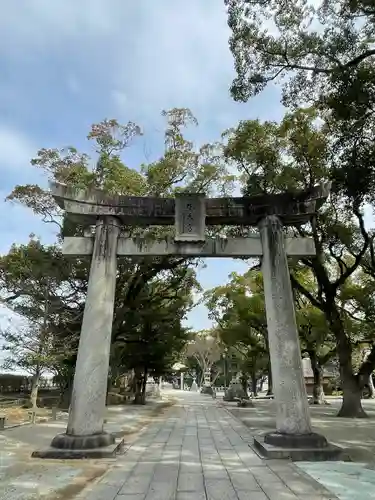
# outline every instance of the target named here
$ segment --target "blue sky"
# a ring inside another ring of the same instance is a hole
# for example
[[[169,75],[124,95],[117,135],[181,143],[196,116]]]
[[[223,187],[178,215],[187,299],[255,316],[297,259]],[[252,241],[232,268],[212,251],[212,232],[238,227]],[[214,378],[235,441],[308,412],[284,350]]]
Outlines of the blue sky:
[[[90,146],[85,139],[91,124],[106,118],[115,118],[122,122],[134,121],[142,127],[145,135],[128,150],[124,160],[133,168],[162,154],[163,124],[160,111],[174,107],[189,107],[200,122],[193,139],[199,144],[219,138],[223,130],[244,118],[279,119],[283,115],[278,88],[272,87],[246,104],[233,103],[228,91],[234,74],[232,58],[228,46],[229,32],[223,0],[138,0],[134,2],[119,0],[19,0],[4,3],[0,20],[0,213],[0,253],[7,252],[11,244],[25,242],[32,231],[46,243],[54,241],[52,230],[27,210],[2,201],[16,184],[46,182],[29,162],[39,148],[73,145],[90,153]],[[245,263],[228,259],[207,261],[207,267],[198,274],[202,285],[206,289],[224,283],[231,271],[246,271]],[[210,326],[205,309],[201,305],[191,313],[188,324],[198,329]]]

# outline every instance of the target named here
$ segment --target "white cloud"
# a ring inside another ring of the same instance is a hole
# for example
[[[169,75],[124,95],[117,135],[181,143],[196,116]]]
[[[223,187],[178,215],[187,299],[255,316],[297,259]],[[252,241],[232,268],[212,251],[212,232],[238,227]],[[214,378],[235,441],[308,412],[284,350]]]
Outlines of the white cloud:
[[[4,125],[0,125],[0,171],[2,172],[15,169],[22,169],[26,167],[30,164],[30,159],[34,154],[35,156],[36,148],[26,135],[19,131]]]
[[[20,123],[37,144],[37,148],[20,132],[3,127],[3,142],[7,142],[6,148],[0,152],[0,170],[6,167],[22,173],[22,178],[8,177],[10,188],[16,183],[26,183],[29,170],[25,168],[38,148],[49,145],[58,147],[70,142],[80,147],[89,124],[105,117],[115,117],[122,121],[133,120],[144,127],[145,137],[140,143],[142,157],[158,157],[163,146],[159,123],[161,110],[173,107],[190,107],[201,123],[193,134],[198,143],[218,138],[223,129],[233,125],[241,118],[254,118],[258,115],[271,120],[278,111],[278,94],[274,89],[253,100],[250,105],[237,105],[229,98],[229,88],[233,75],[233,62],[228,45],[229,32],[223,0],[126,0],[18,0],[3,2],[0,19],[0,59],[7,71],[0,83],[0,112],[2,116],[11,116],[14,123]],[[27,235],[32,231],[43,236],[43,241],[53,238],[52,231],[23,208],[2,205],[0,209],[10,215],[0,222],[1,243],[0,253],[6,251],[12,242],[27,241]],[[228,260],[212,264],[200,273],[204,289],[222,283],[237,264]],[[203,305],[193,310],[197,324],[201,322]],[[134,164],[139,164],[139,158],[135,156]]]
[[[33,232],[44,236],[44,241],[54,239],[55,236],[50,227],[45,224],[28,209],[15,202],[5,202],[5,198],[10,194],[15,185],[19,184],[40,183],[43,178],[43,174],[30,164],[30,159],[35,156],[37,149],[36,145],[22,132],[13,128],[4,125],[0,125],[0,174],[2,180],[0,194],[0,212],[2,216],[0,220],[0,232],[1,236],[0,247],[0,255],[6,253],[13,242],[27,241],[29,234]]]
[[[228,46],[229,29],[223,2],[197,0],[160,2],[145,0],[134,2],[98,0],[21,0],[9,3],[3,8],[0,20],[0,30],[3,43],[0,47],[0,55],[13,61],[18,60],[30,67],[30,71],[48,71],[48,66],[40,67],[46,56],[60,66],[60,61],[75,77],[69,76],[67,86],[75,88],[81,86],[81,79],[89,79],[93,87],[103,84],[103,92],[108,93],[109,87],[114,110],[124,111],[125,117],[142,121],[156,118],[161,109],[177,106],[190,107],[199,115],[216,113],[221,106],[221,116],[225,115],[225,109],[233,104],[229,99],[225,100],[232,77],[232,58]]]
[[[82,0],[78,2],[71,0],[57,0],[53,2],[46,0],[21,0],[17,3],[9,2],[3,7],[0,24],[3,40],[12,39],[17,42],[11,47],[11,52],[20,56],[24,54],[24,49],[28,52],[48,52],[57,48],[63,48],[67,44],[73,44],[85,40],[89,42],[93,39],[106,35],[110,35],[113,27],[117,25],[120,20],[117,14],[121,3],[117,0],[110,3],[100,0]],[[9,47],[3,44],[2,53],[9,54]],[[81,49],[78,45],[76,49]]]
[[[194,111],[200,114],[216,112],[215,107],[226,106],[225,95],[232,78],[232,64],[228,46],[229,31],[226,25],[226,17],[221,3],[191,1],[189,2],[149,3],[152,7],[142,12],[142,22],[137,28],[137,36],[125,46],[122,55],[119,59],[114,76],[117,90],[126,88],[129,101],[135,103],[140,116],[155,116],[160,109],[178,106],[192,107]]]

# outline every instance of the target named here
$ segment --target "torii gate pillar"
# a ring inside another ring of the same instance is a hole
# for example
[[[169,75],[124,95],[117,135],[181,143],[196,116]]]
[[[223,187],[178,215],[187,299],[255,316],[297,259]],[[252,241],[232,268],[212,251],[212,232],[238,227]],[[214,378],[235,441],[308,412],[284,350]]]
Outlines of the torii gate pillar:
[[[104,431],[103,427],[105,414],[113,316],[117,268],[117,247],[120,230],[120,222],[116,217],[110,216],[99,217],[96,224],[88,287],[79,343],[67,429],[66,432],[55,436],[51,443],[51,448],[33,452],[32,456],[40,458],[104,458],[113,456],[122,443],[116,443],[115,436]]]
[[[285,247],[282,223],[278,217],[270,215],[262,219],[259,225],[263,251],[262,267],[268,334],[268,339],[271,363],[272,375],[276,406],[276,431],[264,437],[265,443],[274,446],[294,448],[319,448],[327,446],[326,438],[312,432],[309,407],[302,367],[300,345],[294,307],[294,302]]]

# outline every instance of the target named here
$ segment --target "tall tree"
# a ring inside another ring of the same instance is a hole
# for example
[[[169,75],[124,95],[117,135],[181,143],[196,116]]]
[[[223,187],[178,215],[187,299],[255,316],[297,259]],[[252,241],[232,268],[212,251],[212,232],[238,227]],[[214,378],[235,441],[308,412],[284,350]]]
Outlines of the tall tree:
[[[220,344],[216,331],[213,329],[211,330],[203,330],[196,332],[190,333],[190,339],[186,345],[185,350],[185,356],[188,358],[194,358],[197,362],[203,375],[201,382],[202,386],[204,379],[204,375],[210,373],[210,375],[215,362],[219,361],[224,348]]]
[[[303,102],[312,104],[320,103],[334,112],[339,119],[364,119],[372,110],[375,96],[373,82],[375,74],[373,65],[375,53],[372,41],[375,29],[374,10],[368,1],[331,0],[309,1],[291,0],[281,3],[276,0],[225,0],[228,10],[228,23],[232,33],[229,43],[235,62],[237,76],[234,80],[231,89],[232,96],[239,101],[246,101],[263,90],[270,82],[282,84],[284,104],[299,105]]]
[[[79,189],[99,188],[110,194],[146,196],[171,196],[176,192],[184,189],[220,193],[228,192],[233,186],[234,177],[223,160],[220,144],[207,144],[198,148],[184,137],[184,129],[190,125],[197,125],[197,121],[189,110],[176,108],[162,113],[166,120],[165,137],[165,151],[156,162],[141,166],[139,170],[128,168],[123,160],[127,149],[141,133],[141,128],[131,122],[123,126],[115,120],[106,120],[92,126],[88,139],[95,144],[96,157],[92,159],[86,154],[78,152],[74,147],[63,149],[41,149],[31,163],[44,171],[49,180],[61,182]],[[59,245],[62,235],[82,235],[83,228],[66,219],[47,189],[38,185],[15,186],[8,199],[29,208],[46,222],[57,227],[59,243],[49,247],[32,243],[12,248],[8,255],[2,257],[0,283],[1,293],[7,305],[30,319],[36,312],[30,309],[30,301],[37,305],[36,310],[40,309],[43,301],[39,285],[34,287],[40,276],[53,276],[56,282],[54,301],[63,301],[70,315],[56,317],[55,331],[63,335],[64,327],[74,329],[75,333],[79,333],[88,281],[89,259],[65,259],[61,254]],[[114,328],[114,341],[129,320],[129,310],[135,308],[138,296],[146,286],[164,272],[176,270],[190,262],[190,259],[162,257],[161,258],[121,259],[118,266],[119,277],[117,281]],[[161,237],[169,233],[170,228],[155,227],[145,228],[128,228],[131,236]],[[75,360],[74,356],[65,366],[64,373],[71,375]],[[31,269],[29,259],[33,261]],[[23,280],[26,272],[27,280]]]
[[[375,50],[373,46],[375,31],[375,19],[373,5],[366,0],[329,0],[311,1],[289,0],[285,3],[274,0],[225,0],[228,10],[228,23],[232,31],[229,44],[234,58],[237,75],[232,84],[231,93],[235,100],[244,101],[261,92],[269,83],[281,85],[284,104],[291,107],[308,104],[316,106],[330,125],[330,132],[335,144],[335,173],[336,189],[342,189],[349,198],[350,206],[358,207],[364,201],[374,201],[375,187],[374,109],[375,95]]]
[[[296,316],[300,339],[302,352],[307,353],[309,357],[313,374],[313,392],[312,403],[318,405],[325,403],[325,397],[323,384],[324,382],[324,366],[336,356],[336,346],[333,335],[323,312],[319,309],[315,307],[301,294],[297,294],[298,296],[296,303]]]
[[[32,376],[30,396],[30,405],[36,410],[37,404],[38,392],[42,376],[47,372],[60,374],[60,366],[64,358],[71,356],[72,347],[69,342],[75,343],[73,339],[57,339],[53,332],[49,328],[46,320],[41,326],[37,323],[26,326],[14,325],[6,329],[0,330],[0,337],[4,342],[2,349],[5,354],[5,359],[1,367],[9,371],[20,369],[27,372]]]
[[[27,324],[22,335],[14,336],[14,331],[6,332],[6,348],[13,352],[13,360],[26,361],[34,371],[33,375],[35,380],[33,395],[37,390],[37,383],[40,377],[38,367],[45,368],[48,359],[48,369],[57,375],[63,395],[73,371],[87,284],[88,261],[74,262],[63,257],[55,245],[44,245],[32,236],[27,244],[13,245],[8,254],[0,257],[0,300],[12,311],[27,320]],[[27,344],[24,352],[20,343],[21,339]]]
[[[119,328],[114,331],[114,348],[124,370],[134,369],[135,376],[133,382],[135,397],[134,402],[144,404],[147,376],[160,377],[170,370],[184,348],[189,339],[189,333],[182,323],[187,313],[193,306],[192,291],[200,287],[195,278],[195,271],[186,265],[159,276],[146,284],[131,307],[127,311]]]
[[[209,311],[209,316],[218,324],[218,333],[222,342],[229,348],[235,351],[244,380],[243,385],[248,385],[244,382],[250,377],[252,382],[252,392],[257,394],[257,381],[268,371],[270,393],[272,389],[272,381],[268,348],[267,326],[262,281],[262,275],[257,271],[251,270],[242,275],[232,273],[230,282],[226,285],[220,286],[206,292],[204,298]],[[245,392],[248,387],[244,387]]]
[[[256,0],[251,2],[244,0],[225,0],[228,7],[228,22],[232,32],[230,45],[235,61],[237,75],[232,85],[231,92],[235,100],[245,101],[262,91],[270,83],[281,83],[284,104],[288,106],[315,105],[327,124],[327,131],[332,139],[332,166],[329,177],[334,180],[334,190],[344,196],[340,204],[344,209],[355,214],[364,240],[367,244],[364,254],[369,272],[374,276],[374,251],[372,231],[368,231],[358,215],[365,202],[374,203],[375,184],[374,113],[375,88],[374,83],[374,60],[375,52],[372,41],[375,33],[374,10],[368,1],[324,0],[317,2],[302,2],[295,0],[281,3],[274,0]],[[343,406],[341,415],[362,415],[357,398],[361,388],[350,382],[351,388],[343,389],[347,403]],[[373,367],[374,350],[369,355],[367,366],[364,362],[358,372],[358,379],[364,381]],[[349,364],[342,352],[340,363],[341,376],[350,381],[349,370],[342,365]],[[347,347],[341,341],[339,350],[348,351]],[[356,244],[355,260],[361,252]],[[346,395],[351,391],[357,395],[351,399]]]
[[[347,199],[341,192],[335,192],[312,220],[311,224],[290,228],[291,234],[313,237],[317,253],[314,257],[301,259],[297,262],[290,258],[290,267],[293,271],[291,276],[293,287],[306,297],[312,305],[323,312],[336,341],[344,397],[339,416],[365,416],[361,403],[362,387],[375,366],[375,347],[366,362],[362,364],[357,373],[353,370],[351,332],[346,326],[346,312],[339,303],[340,290],[348,279],[359,271],[362,260],[369,250],[372,239],[365,227],[363,212],[358,204],[352,206],[353,212],[345,210]],[[246,185],[244,189],[245,194],[275,193],[300,189],[309,189],[315,184],[329,179],[334,168],[334,148],[328,126],[319,117],[316,109],[300,109],[286,115],[281,123],[269,122],[262,123],[258,120],[241,122],[235,130],[229,132],[226,154],[230,162],[235,162],[246,174]],[[312,293],[298,277],[298,271],[307,267],[311,272],[316,283]]]

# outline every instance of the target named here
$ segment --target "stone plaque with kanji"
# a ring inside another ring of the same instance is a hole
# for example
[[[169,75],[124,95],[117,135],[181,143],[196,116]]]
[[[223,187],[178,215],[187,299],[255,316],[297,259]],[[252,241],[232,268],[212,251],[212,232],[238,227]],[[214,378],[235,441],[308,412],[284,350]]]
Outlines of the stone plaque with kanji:
[[[185,193],[177,196],[175,202],[175,228],[176,232],[175,237],[175,241],[188,242],[200,241],[205,242],[205,195],[200,193]]]

